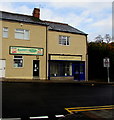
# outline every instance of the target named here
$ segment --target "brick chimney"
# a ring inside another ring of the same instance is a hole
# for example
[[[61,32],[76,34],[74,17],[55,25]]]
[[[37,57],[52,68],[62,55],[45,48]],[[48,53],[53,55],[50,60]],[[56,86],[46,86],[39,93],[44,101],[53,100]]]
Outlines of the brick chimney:
[[[41,19],[40,18],[40,9],[38,8],[34,8],[33,13],[33,17]]]

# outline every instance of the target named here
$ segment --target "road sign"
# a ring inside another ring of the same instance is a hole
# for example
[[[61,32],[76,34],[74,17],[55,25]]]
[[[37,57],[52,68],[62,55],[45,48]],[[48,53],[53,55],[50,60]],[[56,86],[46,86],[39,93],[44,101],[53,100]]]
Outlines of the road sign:
[[[110,67],[110,59],[108,58],[104,58],[103,61],[103,66],[106,67]]]
[[[107,70],[108,82],[109,83],[110,82],[109,73],[110,61],[111,60],[107,57],[103,59],[103,64],[105,68],[106,66]]]

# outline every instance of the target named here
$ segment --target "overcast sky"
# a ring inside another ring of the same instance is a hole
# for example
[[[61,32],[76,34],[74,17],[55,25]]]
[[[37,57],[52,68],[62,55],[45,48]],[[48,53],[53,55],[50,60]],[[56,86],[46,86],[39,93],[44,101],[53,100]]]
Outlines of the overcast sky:
[[[105,36],[105,34],[110,34],[111,37],[112,35],[112,0],[102,0],[99,2],[96,0],[78,0],[81,2],[77,2],[77,0],[68,0],[67,1],[63,0],[24,0],[16,0],[18,2],[15,2],[15,0],[2,0],[0,2],[0,10],[10,12],[18,13],[28,15],[32,15],[33,9],[36,8],[40,8],[41,10],[41,15],[40,17],[42,20],[46,20],[60,22],[66,23],[88,34],[88,41],[94,41],[94,38],[99,35]]]

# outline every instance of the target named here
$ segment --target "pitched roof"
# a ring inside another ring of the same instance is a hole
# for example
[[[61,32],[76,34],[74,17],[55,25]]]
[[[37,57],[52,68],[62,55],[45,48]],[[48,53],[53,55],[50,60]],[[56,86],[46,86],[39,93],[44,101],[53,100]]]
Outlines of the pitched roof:
[[[48,26],[49,24],[49,30],[56,31],[65,32],[78,34],[82,34],[87,35],[87,34],[69,25],[64,23],[53,22],[49,21],[45,21],[45,24],[46,22]]]
[[[32,16],[19,14],[15,13],[11,13],[2,11],[0,11],[0,19],[4,20],[13,21],[22,22],[35,24],[42,25],[46,25],[47,27],[46,23],[43,22],[39,19]]]
[[[66,32],[70,33],[79,34],[87,35],[87,34],[69,25],[68,24],[56,22],[46,21],[41,20],[32,16],[20,14],[15,13],[11,13],[2,11],[0,11],[0,19],[4,20],[13,21],[22,22],[34,24],[40,25],[49,26],[49,30],[62,32]]]

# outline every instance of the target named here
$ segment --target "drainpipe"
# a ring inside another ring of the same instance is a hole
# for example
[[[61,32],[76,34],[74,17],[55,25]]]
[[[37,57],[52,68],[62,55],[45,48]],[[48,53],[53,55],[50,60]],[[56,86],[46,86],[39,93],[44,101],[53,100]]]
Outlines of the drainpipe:
[[[48,26],[46,26],[46,79],[48,79]]]
[[[86,36],[86,81],[88,81],[88,45],[87,38],[87,34]]]

